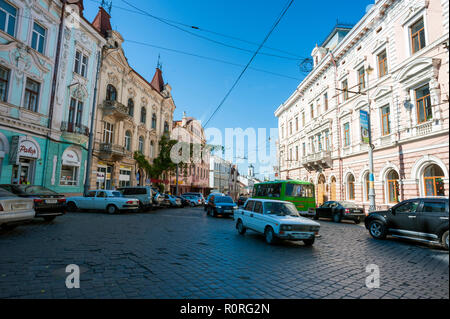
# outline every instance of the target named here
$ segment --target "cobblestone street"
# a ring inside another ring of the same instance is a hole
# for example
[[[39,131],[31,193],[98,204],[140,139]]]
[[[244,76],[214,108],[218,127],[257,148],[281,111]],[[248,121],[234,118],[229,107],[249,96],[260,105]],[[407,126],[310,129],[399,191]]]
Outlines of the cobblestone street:
[[[48,224],[38,220],[10,231],[0,231],[0,298],[449,298],[449,253],[443,249],[396,239],[377,241],[372,239],[364,227],[350,223],[335,224],[326,220],[320,220],[322,237],[318,239],[313,247],[306,247],[301,243],[285,242],[272,246],[266,244],[263,237],[249,231],[244,237],[237,234],[232,219],[207,217],[202,208],[161,210],[140,214],[125,214],[113,216],[96,213],[71,213]],[[65,285],[65,266],[76,263],[81,269],[81,288],[68,290]],[[366,289],[366,267],[369,263],[379,265],[382,286],[378,289]]]

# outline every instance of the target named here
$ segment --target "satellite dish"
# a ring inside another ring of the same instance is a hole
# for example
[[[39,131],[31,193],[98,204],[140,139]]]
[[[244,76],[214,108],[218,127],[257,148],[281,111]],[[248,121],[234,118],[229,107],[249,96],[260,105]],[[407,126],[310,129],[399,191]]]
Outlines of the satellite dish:
[[[374,4],[369,4],[366,8],[366,13],[368,13],[374,6]]]
[[[409,100],[405,100],[403,103],[405,108],[408,109],[412,108],[412,105],[410,101]]]

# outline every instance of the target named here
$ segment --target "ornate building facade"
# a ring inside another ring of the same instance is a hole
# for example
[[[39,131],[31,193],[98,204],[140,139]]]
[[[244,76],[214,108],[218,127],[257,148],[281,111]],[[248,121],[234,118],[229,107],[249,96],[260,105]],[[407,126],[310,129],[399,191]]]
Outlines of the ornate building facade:
[[[161,68],[157,68],[153,79],[150,83],[138,73],[129,65],[122,47],[124,40],[118,32],[112,30],[109,14],[101,7],[99,12],[93,23],[94,27],[108,40],[103,52],[101,67],[95,129],[95,140],[93,156],[93,173],[91,177],[91,185],[101,189],[112,189],[116,187],[143,185],[149,185],[153,182],[139,169],[133,156],[135,151],[142,152],[151,163],[157,156],[159,151],[159,142],[163,134],[171,134],[175,105],[171,95],[171,86],[164,83]]]
[[[449,16],[449,2],[444,0],[429,1],[421,0],[377,0],[374,5],[354,27],[337,26],[326,40],[312,51],[314,68],[298,87],[291,97],[276,110],[275,114],[279,121],[279,162],[282,179],[296,179],[310,181],[315,184],[318,204],[331,200],[346,200],[353,201],[368,208],[369,168],[367,133],[363,117],[364,111],[370,115],[372,143],[374,147],[374,166],[376,201],[377,208],[387,208],[405,199],[417,196],[449,195],[449,189]]]

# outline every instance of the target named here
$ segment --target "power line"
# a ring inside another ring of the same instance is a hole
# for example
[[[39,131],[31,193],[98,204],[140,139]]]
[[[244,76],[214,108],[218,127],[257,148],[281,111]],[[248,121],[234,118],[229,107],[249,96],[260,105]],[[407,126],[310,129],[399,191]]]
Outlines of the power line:
[[[256,57],[263,46],[275,29],[288,10],[291,6],[294,1],[295,0],[290,0],[287,6],[280,15],[263,41],[255,52],[252,57],[247,64],[236,80],[231,88],[227,93],[221,102],[208,120],[205,124],[204,128],[206,128],[208,124],[214,116],[219,110],[222,106],[228,97],[237,85],[240,80],[255,58]]]
[[[125,3],[136,10],[140,11],[143,14],[159,21],[181,31],[202,39],[210,42],[230,48],[246,52],[253,53],[253,51],[248,49],[243,48],[233,45],[212,39],[213,38],[206,37],[195,33],[182,28],[166,19],[161,18],[153,15],[144,10],[137,7],[125,0],[121,0]],[[262,52],[261,55],[269,56],[294,61],[298,61],[302,58],[298,57],[294,58],[290,57],[273,54]],[[199,29],[198,26],[194,28]]]

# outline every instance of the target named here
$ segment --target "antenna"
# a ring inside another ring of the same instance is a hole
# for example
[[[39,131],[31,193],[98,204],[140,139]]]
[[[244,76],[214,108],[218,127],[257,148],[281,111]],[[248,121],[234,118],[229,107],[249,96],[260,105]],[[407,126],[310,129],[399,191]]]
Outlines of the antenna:
[[[102,0],[101,3],[101,7],[105,8],[109,15],[111,15],[112,7],[112,0],[108,1],[109,0]]]
[[[161,70],[162,70],[162,63],[160,61],[161,58],[159,53],[158,55],[157,68]]]

